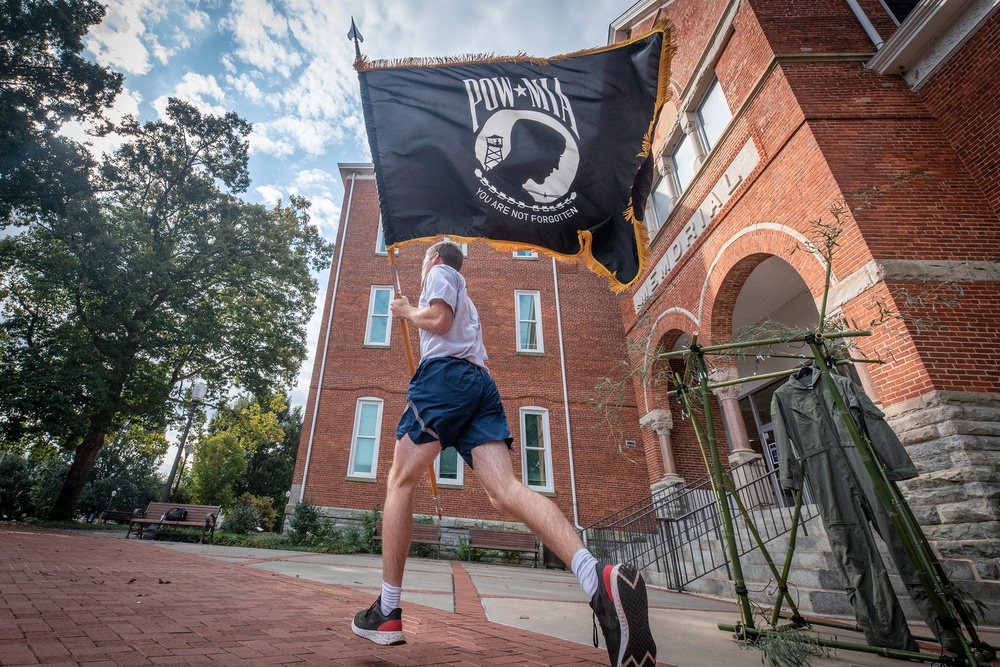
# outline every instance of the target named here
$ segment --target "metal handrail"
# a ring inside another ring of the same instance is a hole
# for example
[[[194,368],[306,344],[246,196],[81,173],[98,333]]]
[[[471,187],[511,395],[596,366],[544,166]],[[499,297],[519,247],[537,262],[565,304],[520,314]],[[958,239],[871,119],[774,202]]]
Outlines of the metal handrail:
[[[680,590],[688,583],[725,566],[730,577],[729,560],[721,530],[722,521],[708,476],[680,490],[654,494],[586,527],[584,532],[588,546],[602,559],[611,562],[628,562],[639,568],[652,568],[662,573],[669,587]],[[777,471],[766,471],[760,459],[731,468],[728,472],[763,541],[768,542],[790,532],[792,511],[777,482]],[[729,503],[736,532],[737,552],[740,556],[758,548],[745,519],[739,514],[735,503]],[[805,531],[805,523],[817,515],[814,505],[803,505],[799,526]]]

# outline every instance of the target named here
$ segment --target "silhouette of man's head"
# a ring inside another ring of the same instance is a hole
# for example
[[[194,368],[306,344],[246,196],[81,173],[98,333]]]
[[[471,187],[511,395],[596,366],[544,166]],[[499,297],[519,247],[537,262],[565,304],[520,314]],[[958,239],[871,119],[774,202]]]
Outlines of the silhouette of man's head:
[[[559,165],[560,160],[566,148],[566,139],[558,130],[537,121],[521,118],[512,125],[510,135],[510,152],[494,169],[500,169],[507,178],[522,185],[529,179],[541,184]]]

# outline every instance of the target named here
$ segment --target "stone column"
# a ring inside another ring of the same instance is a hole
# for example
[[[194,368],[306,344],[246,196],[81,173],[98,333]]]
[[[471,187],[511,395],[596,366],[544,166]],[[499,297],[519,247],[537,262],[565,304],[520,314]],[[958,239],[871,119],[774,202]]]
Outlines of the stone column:
[[[720,387],[712,390],[719,402],[726,427],[730,448],[728,459],[734,483],[739,491],[741,499],[748,508],[752,508],[771,503],[772,499],[767,492],[766,468],[761,455],[753,451],[750,444],[746,426],[739,404],[739,384],[725,387]],[[735,369],[730,369],[726,379],[736,379]]]
[[[700,123],[696,112],[687,111],[681,117],[681,128],[683,132],[691,138],[697,166],[701,166],[708,154],[708,148],[704,137],[701,131]]]
[[[671,206],[675,205],[679,199],[681,193],[678,187],[672,163],[669,157],[665,157],[661,155],[656,162],[657,167],[660,174],[663,178],[663,183],[670,199]]]
[[[750,446],[749,439],[739,404],[739,384],[713,389],[712,393],[717,397],[725,424],[730,448],[730,461],[732,465],[734,455],[738,454],[737,458],[744,458],[747,453],[754,454]]]
[[[670,439],[670,432],[672,428],[672,416],[668,410],[656,409],[648,413],[640,419],[640,426],[652,429],[658,437],[665,474],[659,481],[651,485],[651,491],[655,492],[679,486],[683,486],[684,480],[677,472]]]

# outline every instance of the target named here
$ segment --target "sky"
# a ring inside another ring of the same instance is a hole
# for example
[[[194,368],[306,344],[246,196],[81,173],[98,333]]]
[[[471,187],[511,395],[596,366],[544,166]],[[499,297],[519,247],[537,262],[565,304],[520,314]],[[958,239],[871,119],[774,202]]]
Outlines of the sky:
[[[635,0],[107,0],[107,16],[85,37],[86,57],[126,75],[123,88],[109,117],[133,116],[141,122],[161,119],[169,97],[181,98],[207,113],[235,112],[254,126],[250,138],[250,189],[240,196],[249,202],[271,204],[297,194],[311,200],[310,217],[327,240],[334,241],[344,192],[337,163],[370,161],[356,74],[353,69],[354,45],[347,37],[352,17],[364,38],[361,51],[372,60],[477,54],[550,56],[607,45],[609,24],[629,9]],[[308,355],[290,395],[292,405],[304,406],[320,327],[318,306],[308,328]],[[115,139],[92,140],[78,127],[67,127],[66,133],[80,140],[89,139],[95,155],[116,148]],[[317,304],[323,303],[329,272],[317,275],[320,287]]]

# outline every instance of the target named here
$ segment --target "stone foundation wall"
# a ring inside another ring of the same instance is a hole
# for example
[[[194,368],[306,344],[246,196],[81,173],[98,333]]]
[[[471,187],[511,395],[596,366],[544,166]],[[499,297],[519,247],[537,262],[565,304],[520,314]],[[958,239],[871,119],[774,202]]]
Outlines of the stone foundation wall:
[[[1000,479],[996,471],[1000,460],[1000,393],[933,392],[886,409],[888,421],[902,441],[921,474],[918,478],[904,482],[900,486],[932,546],[936,551],[953,581],[979,600],[993,608],[989,615],[994,624],[1000,616]]]

